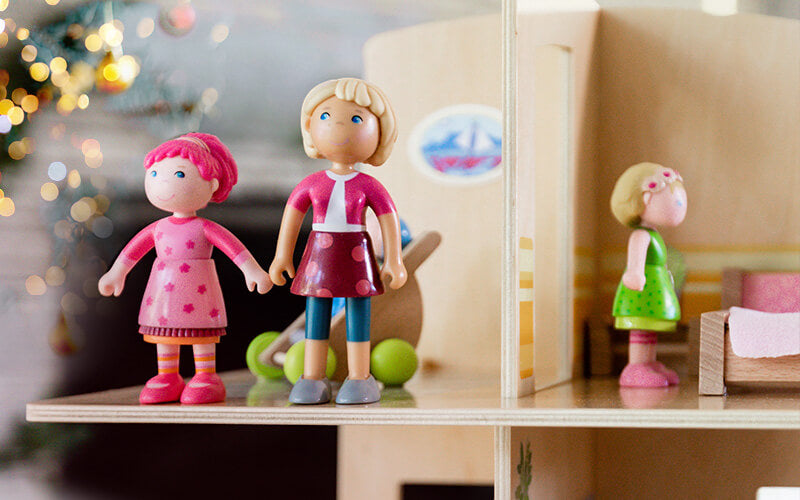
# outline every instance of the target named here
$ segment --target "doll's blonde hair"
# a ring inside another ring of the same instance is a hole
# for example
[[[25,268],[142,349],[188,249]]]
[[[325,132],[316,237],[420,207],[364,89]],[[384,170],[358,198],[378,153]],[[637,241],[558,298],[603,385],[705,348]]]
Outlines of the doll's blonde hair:
[[[629,167],[617,180],[611,195],[610,204],[612,213],[619,222],[630,227],[635,227],[641,223],[641,216],[645,209],[644,196],[644,183],[646,179],[662,171],[665,167],[654,163],[644,162]],[[676,180],[670,184],[670,189],[675,189],[676,185],[683,187],[681,180]]]
[[[397,137],[396,120],[393,108],[382,90],[372,84],[356,78],[341,78],[320,83],[311,90],[304,99],[301,110],[301,127],[304,149],[307,155],[312,158],[322,158],[313,142],[309,128],[311,115],[316,107],[322,102],[329,98],[334,96],[341,100],[351,102],[366,108],[378,118],[380,130],[380,136],[377,148],[370,158],[363,162],[376,166],[382,165],[388,158],[392,150]]]

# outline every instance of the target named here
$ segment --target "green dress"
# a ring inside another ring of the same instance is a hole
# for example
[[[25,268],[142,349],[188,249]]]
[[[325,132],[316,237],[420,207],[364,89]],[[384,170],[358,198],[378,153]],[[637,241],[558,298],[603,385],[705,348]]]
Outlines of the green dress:
[[[615,325],[616,329],[633,330],[644,330],[662,332],[670,332],[675,331],[677,321],[681,319],[680,306],[675,291],[672,278],[666,266],[666,247],[662,238],[657,231],[646,228],[639,228],[647,231],[651,240],[647,252],[645,266],[645,274],[646,282],[643,291],[637,291],[629,289],[620,282],[615,296],[612,314],[615,318]]]

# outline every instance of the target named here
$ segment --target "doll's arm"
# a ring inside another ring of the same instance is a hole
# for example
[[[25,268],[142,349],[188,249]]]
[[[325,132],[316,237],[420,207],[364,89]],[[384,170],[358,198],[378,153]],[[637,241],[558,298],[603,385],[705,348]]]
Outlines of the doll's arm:
[[[263,294],[267,293],[272,287],[272,282],[269,276],[258,264],[255,259],[239,239],[235,237],[232,233],[223,227],[215,223],[205,220],[203,226],[206,237],[214,246],[218,248],[236,264],[244,274],[246,285],[249,291],[257,289],[258,293]]]
[[[299,210],[290,204],[287,204],[283,216],[278,238],[275,256],[269,270],[270,277],[274,283],[283,286],[286,282],[282,272],[286,272],[289,277],[293,278],[295,274],[295,270],[293,264],[293,255],[296,243],[305,213]]]
[[[401,257],[402,252],[400,223],[396,212],[390,212],[379,216],[378,219],[381,229],[384,252],[384,263],[381,270],[381,278],[391,277],[390,287],[394,289],[398,289],[404,285],[407,279],[407,273]]]
[[[645,273],[645,266],[647,250],[650,243],[650,236],[648,232],[641,229],[637,229],[631,234],[628,244],[627,261],[626,270],[622,278],[623,285],[630,289],[639,291],[643,290],[646,282]]]
[[[102,276],[98,283],[99,292],[104,296],[119,296],[123,290],[127,274],[143,256],[149,252],[155,245],[154,236],[155,225],[158,223],[154,222],[149,225],[139,232],[125,247],[117,258],[109,271]]]

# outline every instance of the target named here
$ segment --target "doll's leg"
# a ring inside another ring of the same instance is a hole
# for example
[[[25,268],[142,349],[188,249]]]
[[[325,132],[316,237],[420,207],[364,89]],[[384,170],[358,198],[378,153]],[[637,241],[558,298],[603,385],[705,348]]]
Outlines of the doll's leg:
[[[337,395],[336,402],[340,404],[361,404],[379,401],[380,393],[376,380],[369,374],[370,360],[370,297],[346,298],[348,377],[343,384]]]
[[[184,382],[178,373],[180,345],[164,344],[156,344],[157,356],[158,375],[149,380],[141,392],[139,399],[141,404],[152,404],[176,401],[179,399],[184,388]]]
[[[227,392],[221,379],[216,373],[215,351],[216,343],[205,343],[203,344],[193,344],[193,350],[196,373],[184,390],[181,396],[181,403],[188,404],[201,404],[219,402],[224,400]]]
[[[679,382],[679,378],[676,372],[668,368],[662,363],[656,360],[657,333],[655,332],[640,330],[631,330],[630,335],[629,362],[633,364],[638,363],[648,363],[657,371],[667,378],[669,385],[677,385]]]
[[[304,369],[303,375],[295,384],[289,396],[289,402],[296,404],[320,404],[330,402],[331,394],[330,384],[325,374],[327,362],[328,339],[330,334],[331,313],[333,298],[307,297],[306,306]]]
[[[370,320],[371,304],[369,296],[364,298],[346,298],[347,345],[348,371],[348,378],[355,380],[361,380],[369,378],[370,358]]]
[[[324,379],[327,362],[328,339],[330,334],[331,314],[333,298],[307,297],[305,336],[304,372],[303,377],[307,379],[320,380]]]
[[[629,345],[629,362],[620,376],[620,385],[628,387],[664,387],[669,385],[669,380],[666,375],[655,369],[657,333],[643,330],[631,330]]]

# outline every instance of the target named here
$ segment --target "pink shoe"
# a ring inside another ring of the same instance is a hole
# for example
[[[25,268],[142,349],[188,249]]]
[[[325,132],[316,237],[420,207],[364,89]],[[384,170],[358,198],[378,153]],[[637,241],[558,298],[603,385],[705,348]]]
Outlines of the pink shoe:
[[[668,368],[662,363],[657,361],[655,361],[649,364],[657,371],[666,376],[668,381],[669,385],[678,385],[680,381],[679,377],[675,371]]]
[[[633,364],[628,364],[624,369],[619,380],[621,386],[626,387],[667,387],[669,382],[666,376],[647,363],[637,363]]]
[[[183,378],[178,373],[166,373],[154,376],[146,383],[139,396],[139,402],[142,404],[153,404],[178,401],[180,398],[185,385]]]
[[[215,373],[211,373],[201,372],[196,374],[186,386],[180,398],[180,402],[184,404],[204,404],[224,401],[226,396],[226,391],[223,383],[220,377]]]

